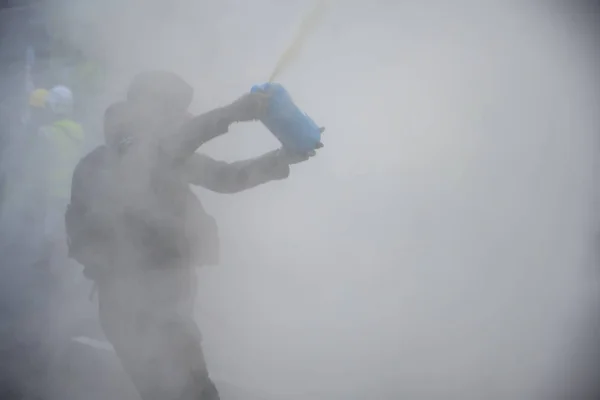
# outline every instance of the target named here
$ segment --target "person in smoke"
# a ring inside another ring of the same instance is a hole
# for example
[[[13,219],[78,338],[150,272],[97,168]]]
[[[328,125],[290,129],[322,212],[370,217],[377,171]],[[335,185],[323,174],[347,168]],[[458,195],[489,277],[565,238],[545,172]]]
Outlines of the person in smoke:
[[[47,99],[50,93],[46,89],[38,88],[31,93],[29,97],[29,117],[26,122],[26,136],[28,139],[37,137],[40,127],[52,122],[52,114],[50,110],[50,107],[47,103]]]
[[[40,207],[40,199],[46,198],[45,171],[40,170],[40,161],[46,158],[48,146],[45,139],[40,137],[43,128],[51,124],[55,117],[47,100],[49,93],[46,89],[38,88],[31,93],[29,97],[28,117],[25,121],[24,131],[19,135],[17,151],[20,155],[19,165],[14,174],[14,179],[12,191],[13,195],[17,193],[22,196],[21,205],[24,209],[23,224],[26,228],[31,241],[35,241],[37,245],[41,245],[43,240],[37,233],[43,231],[39,228],[45,223],[46,213],[45,207]]]
[[[191,399],[214,400],[220,397],[209,375],[202,351],[200,332],[192,317],[196,283],[193,267],[219,263],[219,243],[217,225],[191,190],[190,185],[197,185],[219,193],[235,193],[270,181],[288,178],[291,164],[306,160],[315,153],[293,156],[280,149],[251,160],[229,163],[218,161],[195,152],[202,144],[227,132],[232,123],[259,119],[265,108],[265,95],[250,93],[226,106],[192,118],[186,111],[192,100],[193,89],[177,75],[168,72],[154,71],[140,74],[134,78],[125,101],[111,105],[105,113],[105,145],[97,148],[80,161],[73,175],[71,202],[65,215],[70,244],[70,255],[84,265],[84,273],[97,284],[101,326],[143,399]]]
[[[47,241],[47,245],[43,259],[48,262],[51,268],[60,268],[66,259],[66,245],[63,215],[70,198],[71,182],[71,177],[75,167],[83,152],[84,138],[84,132],[80,124],[73,119],[74,102],[73,95],[70,89],[61,85],[52,88],[47,95],[46,102],[51,114],[48,122],[39,129],[39,145],[42,149],[35,153],[39,158],[36,166],[42,169],[45,207],[44,233]]]

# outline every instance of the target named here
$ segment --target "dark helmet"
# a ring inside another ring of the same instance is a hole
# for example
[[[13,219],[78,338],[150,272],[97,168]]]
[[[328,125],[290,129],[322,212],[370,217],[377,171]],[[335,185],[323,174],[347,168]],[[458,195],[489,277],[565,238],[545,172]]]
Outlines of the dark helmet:
[[[178,111],[182,112],[187,110],[193,99],[194,91],[192,87],[185,80],[175,73],[167,71],[146,71],[136,75],[128,89],[127,100],[133,103],[150,101],[159,103],[161,106],[173,111]]]

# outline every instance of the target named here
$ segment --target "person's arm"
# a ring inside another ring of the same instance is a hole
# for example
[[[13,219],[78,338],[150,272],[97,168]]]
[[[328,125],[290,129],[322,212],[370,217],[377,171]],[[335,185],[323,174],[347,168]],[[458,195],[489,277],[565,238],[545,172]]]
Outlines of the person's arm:
[[[183,170],[189,183],[195,185],[200,186],[212,191],[220,193],[234,193],[249,189],[270,181],[284,179],[289,176],[290,168],[288,163],[280,155],[280,150],[276,150],[254,159],[247,160],[230,163],[215,160],[207,156],[195,153],[183,164]]]
[[[169,155],[177,162],[181,162],[189,157],[203,144],[215,138],[228,132],[229,127],[235,120],[226,106],[194,117],[183,125],[173,137],[168,138],[163,146]]]
[[[235,122],[241,122],[255,120],[259,119],[265,108],[267,97],[259,93],[249,93],[227,106],[219,108],[192,118],[184,124],[173,137],[169,137],[162,146],[169,156],[178,163],[186,160],[203,144],[227,132],[230,125]]]

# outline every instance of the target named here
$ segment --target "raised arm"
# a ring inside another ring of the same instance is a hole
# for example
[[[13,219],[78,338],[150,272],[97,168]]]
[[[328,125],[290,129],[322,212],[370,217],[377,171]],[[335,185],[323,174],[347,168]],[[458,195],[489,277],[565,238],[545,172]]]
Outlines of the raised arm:
[[[201,154],[194,154],[186,160],[183,169],[189,183],[220,193],[234,193],[249,189],[270,181],[284,179],[289,176],[290,168],[288,163],[279,154],[280,150],[276,150],[254,159],[247,160],[230,163],[216,160]]]
[[[249,93],[227,106],[216,109],[195,117],[184,123],[175,135],[166,139],[163,147],[172,158],[177,162],[183,162],[189,158],[203,144],[227,132],[230,125],[235,122],[241,122],[259,119],[265,108],[267,96],[259,93]]]

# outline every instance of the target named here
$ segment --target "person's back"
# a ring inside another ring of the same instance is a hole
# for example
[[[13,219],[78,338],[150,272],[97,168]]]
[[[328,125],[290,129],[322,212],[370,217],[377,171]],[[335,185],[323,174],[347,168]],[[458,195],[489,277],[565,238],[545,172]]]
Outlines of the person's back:
[[[180,365],[183,371],[170,371],[171,376],[184,376],[192,365],[181,359],[180,351],[168,346],[147,347],[146,342],[162,343],[173,333],[180,332],[189,338],[179,339],[193,346],[185,351],[197,358],[193,361],[201,371],[207,371],[201,354],[199,332],[191,320],[181,325],[175,315],[192,315],[194,284],[190,259],[185,250],[186,234],[184,223],[194,226],[204,226],[203,220],[192,222],[186,219],[193,215],[212,218],[205,214],[199,201],[190,190],[189,185],[176,174],[157,159],[150,168],[138,168],[141,156],[130,148],[121,152],[118,145],[111,146],[109,138],[109,145],[97,148],[81,160],[74,170],[70,204],[66,216],[66,225],[69,232],[71,256],[85,265],[84,274],[97,283],[100,319],[103,330],[117,351],[143,399],[176,398],[174,389],[149,370],[152,357],[167,360],[174,366]],[[199,372],[202,380],[193,384],[199,390],[215,390],[205,373]],[[150,327],[145,333],[140,333],[130,323],[131,318]],[[108,119],[115,118],[128,107],[117,107],[107,113]],[[131,349],[135,342],[143,343],[137,352]],[[215,394],[206,399],[216,399]],[[185,382],[175,385],[181,387]]]
[[[208,242],[216,243],[216,226],[213,219],[204,210],[198,198],[194,195],[184,174],[179,170],[169,165],[168,157],[149,146],[130,147],[125,151],[114,150],[119,145],[112,145],[110,138],[109,145],[98,148],[81,160],[73,173],[71,205],[94,203],[89,208],[104,208],[104,214],[111,213],[118,216],[115,222],[119,228],[117,234],[122,240],[120,254],[127,259],[127,263],[144,264],[149,269],[168,267],[178,264],[189,265],[201,265],[217,261],[215,251],[204,245]],[[112,126],[114,120],[130,120],[133,113],[127,104],[118,104],[107,111],[106,120],[107,130],[116,130]],[[121,124],[118,129],[130,131],[137,129],[133,124]],[[215,230],[207,235],[207,228]]]

